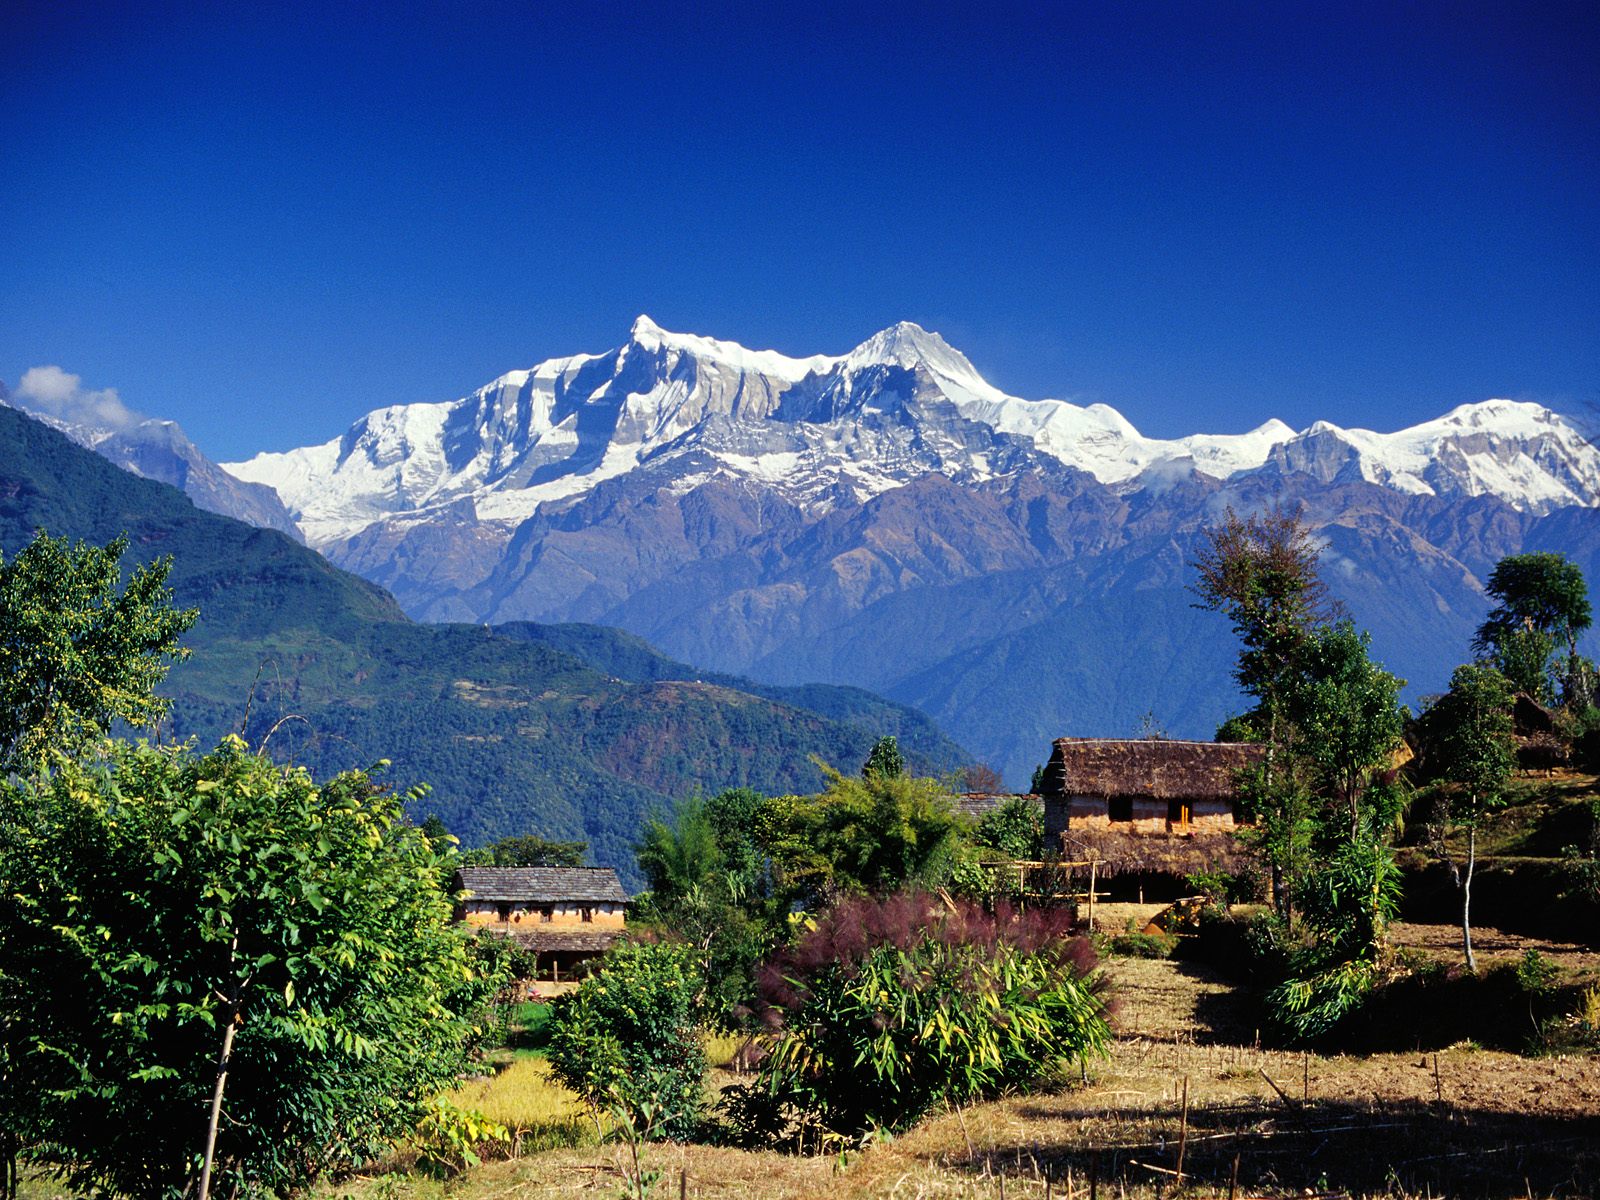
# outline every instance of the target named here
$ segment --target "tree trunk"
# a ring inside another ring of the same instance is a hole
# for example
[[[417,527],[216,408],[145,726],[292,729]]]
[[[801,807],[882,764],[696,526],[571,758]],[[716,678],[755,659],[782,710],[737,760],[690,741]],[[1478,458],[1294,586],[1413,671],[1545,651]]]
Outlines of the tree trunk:
[[[1475,824],[1469,827],[1466,873],[1462,881],[1463,901],[1462,932],[1464,953],[1467,969],[1475,975],[1476,969],[1470,930],[1470,909],[1471,887],[1475,863]]]
[[[198,1196],[198,1200],[209,1200],[210,1183],[222,1101],[233,1041],[237,1025],[236,1014],[230,1014],[223,1036],[211,1106],[208,1130]]]

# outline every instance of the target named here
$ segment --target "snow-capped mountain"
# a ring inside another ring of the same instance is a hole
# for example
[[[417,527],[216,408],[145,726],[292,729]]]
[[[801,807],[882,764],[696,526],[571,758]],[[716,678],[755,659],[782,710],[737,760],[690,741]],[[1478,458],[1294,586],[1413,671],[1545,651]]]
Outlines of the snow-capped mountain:
[[[1403,493],[1445,496],[1491,495],[1526,511],[1600,504],[1600,455],[1567,420],[1539,405],[1498,400],[1463,406],[1436,420],[1389,435],[1319,423],[1299,434],[1275,419],[1245,434],[1149,439],[1108,406],[1017,398],[995,389],[941,336],[903,321],[841,356],[789,357],[704,337],[667,332],[641,315],[623,346],[603,354],[558,358],[503,376],[458,401],[378,408],[332,442],[225,465],[239,479],[274,488],[313,545],[341,543],[378,522],[460,518],[468,501],[475,519],[509,530],[540,511],[555,512],[618,477],[643,472],[657,485],[684,492],[713,479],[750,482],[814,517],[936,472],[959,483],[979,483],[1047,465],[1083,471],[1103,484],[1137,488],[1147,475],[1193,470],[1222,480],[1257,471],[1306,473],[1324,482],[1359,478]]]
[[[337,563],[391,589],[410,614],[430,620],[589,622],[623,627],[688,662],[780,683],[857,683],[918,707],[1020,784],[1051,738],[1067,733],[1125,734],[1149,710],[1180,736],[1207,736],[1231,707],[1227,622],[1193,607],[1191,562],[1225,507],[1248,512],[1276,503],[1300,508],[1324,544],[1324,575],[1392,670],[1411,681],[1412,695],[1443,688],[1487,608],[1482,581],[1504,553],[1563,550],[1600,584],[1600,453],[1568,419],[1534,404],[1491,399],[1396,433],[1269,422],[1247,433],[1148,439],[1110,407],[1006,395],[938,335],[903,322],[840,356],[793,357],[665,330],[640,317],[622,347],[518,370],[457,401],[377,409],[333,442],[230,466],[244,479],[276,488],[312,542]]]

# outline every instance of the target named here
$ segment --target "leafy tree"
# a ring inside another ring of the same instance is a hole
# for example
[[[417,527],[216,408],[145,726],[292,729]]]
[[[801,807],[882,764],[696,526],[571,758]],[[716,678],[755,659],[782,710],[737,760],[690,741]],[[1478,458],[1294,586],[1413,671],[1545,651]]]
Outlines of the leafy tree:
[[[1450,690],[1425,713],[1424,728],[1431,749],[1438,758],[1440,775],[1455,786],[1447,807],[1447,824],[1467,830],[1467,853],[1464,869],[1446,852],[1452,876],[1462,894],[1462,946],[1468,970],[1476,971],[1470,925],[1471,888],[1476,859],[1476,830],[1485,812],[1504,803],[1504,789],[1515,767],[1511,685],[1502,674],[1482,665],[1464,665],[1453,673]],[[1439,841],[1443,850],[1443,829]]]
[[[761,823],[764,845],[779,876],[797,898],[815,906],[845,891],[884,894],[907,887],[936,887],[946,882],[958,865],[968,857],[967,820],[954,808],[952,795],[936,780],[872,772],[855,779],[824,765],[827,789],[817,797],[785,798],[765,809]]]
[[[1276,740],[1284,682],[1310,632],[1329,617],[1331,606],[1317,568],[1319,551],[1311,531],[1297,513],[1277,509],[1242,520],[1230,507],[1221,525],[1206,531],[1206,543],[1196,560],[1198,607],[1227,615],[1243,647],[1234,675],[1242,690],[1258,699],[1259,724],[1269,742]]]
[[[899,778],[904,772],[905,766],[903,757],[894,736],[890,735],[881,737],[875,742],[863,767],[861,773],[864,778],[871,778],[875,776],[886,778]]]
[[[704,1111],[707,1062],[696,1021],[702,979],[693,947],[679,944],[623,942],[606,954],[599,970],[553,1004],[550,1022],[549,1059],[554,1077],[585,1100],[597,1115],[612,1109],[626,1126],[672,1140],[686,1140],[695,1130]]]
[[[1244,806],[1257,822],[1253,835],[1272,871],[1274,903],[1286,921],[1292,912],[1292,871],[1302,859],[1307,833],[1308,797],[1286,750],[1291,736],[1285,708],[1301,650],[1332,608],[1317,568],[1319,550],[1311,532],[1298,513],[1278,509],[1243,520],[1230,507],[1221,525],[1205,531],[1206,542],[1196,561],[1198,607],[1227,615],[1242,646],[1234,676],[1240,688],[1256,699],[1256,708],[1243,718],[1269,748],[1265,763],[1246,784]]]
[[[72,756],[106,733],[116,719],[141,728],[164,714],[168,701],[152,694],[172,663],[188,656],[176,641],[197,619],[197,611],[174,609],[166,583],[171,560],[161,560],[136,568],[121,589],[120,561],[129,543],[121,536],[102,548],[50,537],[42,531],[8,562],[0,551],[0,774],[41,767],[50,749]]]
[[[549,840],[537,835],[526,834],[505,837],[487,846],[464,852],[461,857],[462,865],[505,867],[582,867],[588,851],[588,843],[580,841],[566,842]]]
[[[1372,771],[1385,764],[1401,743],[1404,715],[1397,699],[1403,682],[1369,660],[1369,635],[1357,631],[1349,620],[1313,630],[1300,648],[1284,683],[1285,705],[1294,753],[1309,769],[1312,789],[1346,814],[1351,841],[1361,836],[1361,799]]]
[[[1549,690],[1544,681],[1550,655],[1558,645],[1565,644],[1568,652],[1565,676],[1576,680],[1580,665],[1576,638],[1590,626],[1592,618],[1586,584],[1580,568],[1560,553],[1538,552],[1505,557],[1496,565],[1485,588],[1499,602],[1478,629],[1473,646],[1519,686],[1537,696]],[[1536,673],[1530,667],[1542,650],[1544,658],[1537,666],[1538,687],[1525,687]]]
[[[0,1028],[6,1095],[0,1120],[36,1160],[60,1170],[74,1190],[132,1197],[162,1197],[218,1191],[280,1194],[304,1188],[331,1167],[371,1160],[411,1127],[462,1066],[475,1012],[498,981],[474,975],[447,897],[436,886],[442,858],[402,816],[400,802],[356,772],[317,786],[303,770],[279,768],[232,738],[211,754],[113,744],[100,762],[63,762],[49,776],[8,791],[0,824]]]
[[[938,1103],[957,1105],[1030,1083],[1053,1062],[1102,1054],[1109,1042],[1093,949],[1084,938],[1072,937],[1063,913],[1037,909],[1018,917],[1003,907],[993,915],[966,901],[948,905],[926,894],[902,893],[882,899],[845,898],[792,948],[777,955],[761,972],[762,1016],[780,1036],[755,1091],[791,1108],[798,1118],[847,1135],[869,1128],[904,1129]]]
[[[646,824],[636,851],[638,863],[648,882],[652,899],[659,910],[670,911],[711,882],[723,867],[723,857],[717,843],[716,831],[703,800],[696,796],[681,803],[670,824],[659,817],[652,817]]]
[[[708,1019],[732,1025],[734,1012],[753,998],[753,967],[787,929],[788,899],[775,893],[767,861],[756,840],[755,825],[765,798],[750,789],[730,789],[708,799],[691,798],[681,803],[670,824],[658,818],[650,820],[635,853],[651,889],[638,917],[656,922],[697,947],[706,990]]]
[[[1011,860],[1036,861],[1042,855],[1044,844],[1043,807],[1027,797],[1012,797],[979,819],[972,836],[975,844]]]

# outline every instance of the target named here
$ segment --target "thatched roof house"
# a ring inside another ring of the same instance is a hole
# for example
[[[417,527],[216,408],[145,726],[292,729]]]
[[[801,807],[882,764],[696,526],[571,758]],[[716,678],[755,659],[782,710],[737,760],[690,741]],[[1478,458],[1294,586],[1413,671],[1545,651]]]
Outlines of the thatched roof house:
[[[1042,780],[1047,837],[1086,826],[1124,826],[1128,832],[1161,833],[1228,829],[1235,824],[1234,802],[1239,771],[1263,760],[1266,747],[1250,743],[1220,743],[1149,739],[1062,738],[1056,741]]]
[[[581,961],[604,952],[624,931],[627,896],[612,868],[490,867],[461,867],[456,874],[456,886],[463,894],[459,907],[461,918],[469,925],[516,937],[556,972],[570,971]]]

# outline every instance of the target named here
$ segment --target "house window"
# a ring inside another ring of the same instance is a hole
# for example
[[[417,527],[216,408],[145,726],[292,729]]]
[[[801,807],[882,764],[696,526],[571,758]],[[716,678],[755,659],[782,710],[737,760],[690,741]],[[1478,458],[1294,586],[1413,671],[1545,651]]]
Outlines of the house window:
[[[499,920],[504,922],[509,921],[511,913],[511,905],[508,903],[500,903],[496,906]]]
[[[551,906],[547,905],[540,908],[540,923],[549,923],[552,921],[553,913]]]
[[[1108,799],[1108,817],[1111,822],[1131,822],[1133,818],[1133,805],[1132,798],[1127,796],[1116,796]]]
[[[592,922],[594,918],[594,912],[592,908],[583,908],[581,911],[581,918],[582,922]]]
[[[1168,805],[1168,823],[1174,827],[1186,827],[1190,824],[1191,816],[1190,804],[1186,800],[1171,799]]]

